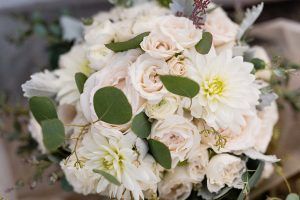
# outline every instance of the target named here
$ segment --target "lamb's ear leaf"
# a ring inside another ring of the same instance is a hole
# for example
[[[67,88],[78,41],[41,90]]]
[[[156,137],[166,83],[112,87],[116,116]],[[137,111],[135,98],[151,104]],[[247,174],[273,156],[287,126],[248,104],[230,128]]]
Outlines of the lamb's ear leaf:
[[[115,87],[109,86],[108,87],[104,87],[100,89],[95,93],[93,101],[94,101],[94,108],[99,120],[112,124],[114,124],[119,125],[124,124],[130,121],[132,117],[132,109],[125,94],[119,89]]]
[[[45,146],[50,152],[54,152],[56,150],[64,143],[65,139],[65,131],[63,123],[58,119],[49,119],[51,120],[46,120],[42,121],[41,127],[42,127],[43,138],[43,142]]]
[[[172,162],[171,157],[170,151],[169,151],[168,147],[164,144],[158,141],[153,139],[149,139],[148,142],[150,151],[152,155],[156,161],[157,162],[163,167],[166,169],[171,169]]]
[[[149,32],[145,32],[141,34],[140,34],[133,38],[127,41],[121,42],[115,42],[107,44],[105,44],[106,47],[111,50],[115,52],[123,52],[131,49],[135,49],[140,47],[140,43],[143,41],[144,37],[148,36],[151,33]]]
[[[204,32],[202,35],[202,39],[197,43],[195,47],[197,52],[201,54],[208,54],[212,46],[213,38],[212,34],[208,32]]]
[[[160,79],[168,91],[174,94],[190,98],[192,98],[194,97],[199,93],[200,87],[197,82],[194,81],[188,78],[184,77],[168,75],[162,75],[161,74]]]
[[[88,78],[86,75],[81,72],[79,72],[75,74],[75,80],[78,90],[80,93],[81,94],[83,93],[84,85],[86,81]]]
[[[34,96],[36,97],[31,97],[29,100],[29,106],[32,113],[35,119],[41,124],[42,121],[45,120],[58,118],[56,110],[54,103],[50,98],[46,97],[38,96]]]
[[[101,175],[107,180],[112,183],[118,186],[122,185],[121,184],[117,179],[117,178],[110,174],[102,170],[94,169],[93,168],[93,172],[96,173],[100,174]]]

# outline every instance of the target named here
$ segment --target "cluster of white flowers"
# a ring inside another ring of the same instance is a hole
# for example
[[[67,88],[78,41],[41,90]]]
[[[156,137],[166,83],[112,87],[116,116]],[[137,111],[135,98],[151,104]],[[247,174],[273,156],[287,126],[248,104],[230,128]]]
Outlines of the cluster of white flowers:
[[[53,72],[47,71],[33,75],[31,80],[22,86],[26,96],[54,96],[60,106],[67,104],[73,106],[76,114],[65,116],[68,112],[64,110],[59,118],[70,123],[95,122],[98,118],[95,112],[93,98],[96,91],[104,86],[114,86],[123,91],[132,107],[133,117],[143,110],[152,122],[150,138],[160,141],[169,148],[172,160],[171,170],[163,169],[149,153],[147,143],[135,135],[131,129],[131,122],[121,125],[114,125],[99,121],[91,126],[77,145],[77,154],[60,163],[65,175],[76,192],[86,194],[98,194],[120,199],[139,199],[159,197],[161,199],[186,199],[191,193],[193,186],[205,180],[208,190],[215,194],[225,187],[243,188],[242,174],[246,171],[245,162],[240,155],[245,154],[252,158],[264,159],[273,162],[275,158],[264,155],[278,117],[276,103],[259,111],[255,109],[259,102],[260,91],[257,82],[258,78],[252,73],[253,64],[244,61],[242,56],[236,56],[233,52],[238,25],[231,21],[221,8],[217,8],[208,14],[204,29],[213,35],[213,46],[208,54],[202,55],[196,51],[195,46],[201,39],[203,30],[196,28],[191,20],[185,17],[174,16],[169,9],[164,8],[153,2],[129,8],[116,8],[108,12],[103,12],[93,18],[93,24],[85,27],[84,41],[74,46],[71,51],[60,58],[60,69]],[[190,78],[200,85],[199,94],[192,99],[176,95],[168,91],[160,79],[160,75],[171,75]],[[126,41],[144,32],[151,32],[142,41],[139,48],[117,53],[107,48],[104,44]],[[74,78],[75,72],[81,72],[88,76],[82,95],[78,92]],[[41,129],[36,121],[32,120],[30,131],[40,144],[41,149],[46,152],[42,142]],[[93,172],[94,169],[103,171],[115,177],[120,184],[113,184],[102,174]],[[78,128],[67,130],[71,136],[78,135]],[[216,135],[223,137],[224,143],[219,145]],[[75,163],[78,157],[81,163],[79,168]],[[214,150],[213,154],[209,154],[209,149]],[[75,147],[71,141],[70,148]]]

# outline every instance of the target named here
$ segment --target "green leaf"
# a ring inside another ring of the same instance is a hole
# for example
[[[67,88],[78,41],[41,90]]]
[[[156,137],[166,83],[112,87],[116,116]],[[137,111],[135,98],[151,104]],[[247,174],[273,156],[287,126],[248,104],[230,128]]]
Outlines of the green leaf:
[[[112,183],[118,186],[122,185],[121,184],[117,179],[118,178],[116,178],[110,174],[104,171],[96,169],[93,169],[93,172],[96,173],[100,174],[101,175],[107,180]]]
[[[160,165],[166,169],[170,169],[171,167],[172,162],[171,161],[171,155],[169,150],[167,146],[164,144],[156,140],[150,139],[149,138],[148,142],[150,150],[151,153],[154,158]]]
[[[256,70],[260,70],[265,69],[266,65],[265,61],[261,59],[257,58],[252,58],[250,62],[254,65],[254,69]]]
[[[149,120],[147,115],[143,112],[141,112],[133,118],[132,124],[131,128],[134,133],[139,137],[143,139],[148,137],[150,135],[151,129],[151,122]]]
[[[160,77],[160,81],[161,80],[168,91],[174,94],[191,98],[195,97],[199,92],[200,88],[200,87],[196,82],[188,78],[184,77],[175,76],[169,75],[161,75]]]
[[[131,49],[135,49],[140,47],[140,43],[143,41],[144,37],[148,36],[150,33],[151,32],[147,32],[140,34],[135,37],[134,38],[124,42],[117,42],[104,45],[109,49],[110,49],[115,52],[123,52]]]
[[[99,120],[112,124],[121,125],[119,124],[124,124],[130,121],[132,116],[132,109],[125,94],[119,89],[111,86],[110,86],[99,89],[95,94],[94,97],[94,108]]]
[[[264,167],[265,162],[258,160],[251,160],[247,162],[248,166],[250,162],[251,165],[255,165],[257,166],[254,173],[250,174],[249,175],[247,171],[243,176],[245,182],[247,181],[248,182],[248,186],[247,190],[249,190],[253,188],[257,183],[261,177]],[[242,190],[238,197],[238,200],[243,200],[245,198],[245,194]],[[246,180],[245,179],[246,177]]]
[[[298,195],[294,193],[290,193],[287,197],[286,200],[299,200],[299,195]]]
[[[41,123],[43,120],[54,119],[58,117],[57,115],[55,106],[53,102],[50,98],[46,97],[32,97],[31,99],[30,97],[29,103],[30,109],[33,115],[37,121],[41,124]]]
[[[168,8],[170,7],[169,4],[173,1],[171,0],[158,0],[158,1],[160,4],[161,5]]]
[[[88,78],[86,75],[80,72],[79,72],[75,74],[75,79],[77,87],[81,95],[82,92],[83,94],[84,85],[86,81]]]
[[[68,192],[72,192],[73,190],[73,186],[71,185],[70,184],[67,180],[65,176],[64,175],[61,179],[60,184],[61,182],[61,187],[64,191]]]
[[[198,53],[203,54],[208,54],[208,53],[210,50],[212,45],[213,39],[213,38],[212,34],[208,32],[204,32],[202,35],[202,38],[195,47]]]
[[[65,132],[63,123],[60,120],[56,119],[52,119],[48,120],[43,120],[41,126],[42,126],[43,138],[43,142],[46,148],[51,152],[55,151],[56,150],[64,143],[65,137]]]

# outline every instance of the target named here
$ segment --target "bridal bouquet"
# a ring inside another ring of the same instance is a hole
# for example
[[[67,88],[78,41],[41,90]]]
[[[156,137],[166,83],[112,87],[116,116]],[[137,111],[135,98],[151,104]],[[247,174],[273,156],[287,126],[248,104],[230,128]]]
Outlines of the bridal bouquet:
[[[58,70],[35,73],[22,87],[25,96],[29,98],[31,114],[29,129],[33,137],[38,143],[41,154],[37,161],[45,160],[58,164],[62,172],[58,179],[68,183],[75,192],[85,194],[96,194],[118,199],[220,199],[224,198],[237,199],[244,199],[260,178],[269,173],[273,163],[280,161],[274,155],[264,155],[272,136],[273,128],[279,118],[275,101],[277,97],[269,83],[274,71],[271,67],[271,62],[262,48],[247,45],[244,38],[246,30],[253,24],[263,9],[263,3],[247,11],[243,22],[239,25],[230,20],[223,9],[207,0],[181,0],[150,2],[117,0],[112,3],[120,5],[108,12],[101,12],[81,25],[83,37],[76,37],[76,42],[69,52],[60,57]]]

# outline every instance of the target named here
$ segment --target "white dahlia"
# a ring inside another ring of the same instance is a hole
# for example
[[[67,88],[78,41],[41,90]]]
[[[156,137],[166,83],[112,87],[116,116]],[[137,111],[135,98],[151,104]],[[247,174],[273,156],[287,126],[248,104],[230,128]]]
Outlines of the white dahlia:
[[[137,149],[145,149],[146,147],[141,148],[142,143],[136,145],[136,139],[131,134],[123,135],[120,131],[104,128],[100,126],[93,126],[90,133],[85,136],[82,143],[82,146],[79,150],[86,159],[84,166],[91,171],[95,170],[101,170],[115,177],[121,184],[120,186],[115,185],[99,174],[94,174],[100,178],[96,188],[96,192],[114,198],[120,199],[129,194],[135,199],[137,200],[144,197],[142,187],[150,183],[157,184],[159,179],[155,174],[152,167],[147,165],[147,163],[143,161],[143,157]]]
[[[253,107],[258,103],[259,95],[260,93],[255,84],[255,76],[251,72],[254,66],[250,63],[244,62],[242,57],[232,57],[232,52],[228,50],[214,56],[211,54],[208,56],[203,56],[199,54],[195,55],[193,60],[195,68],[194,75],[200,86],[200,93],[192,100],[191,112],[194,117],[205,119],[208,125],[218,130],[228,128],[232,130],[239,130],[239,127],[245,125],[246,122],[243,116],[251,114],[253,111]]]

